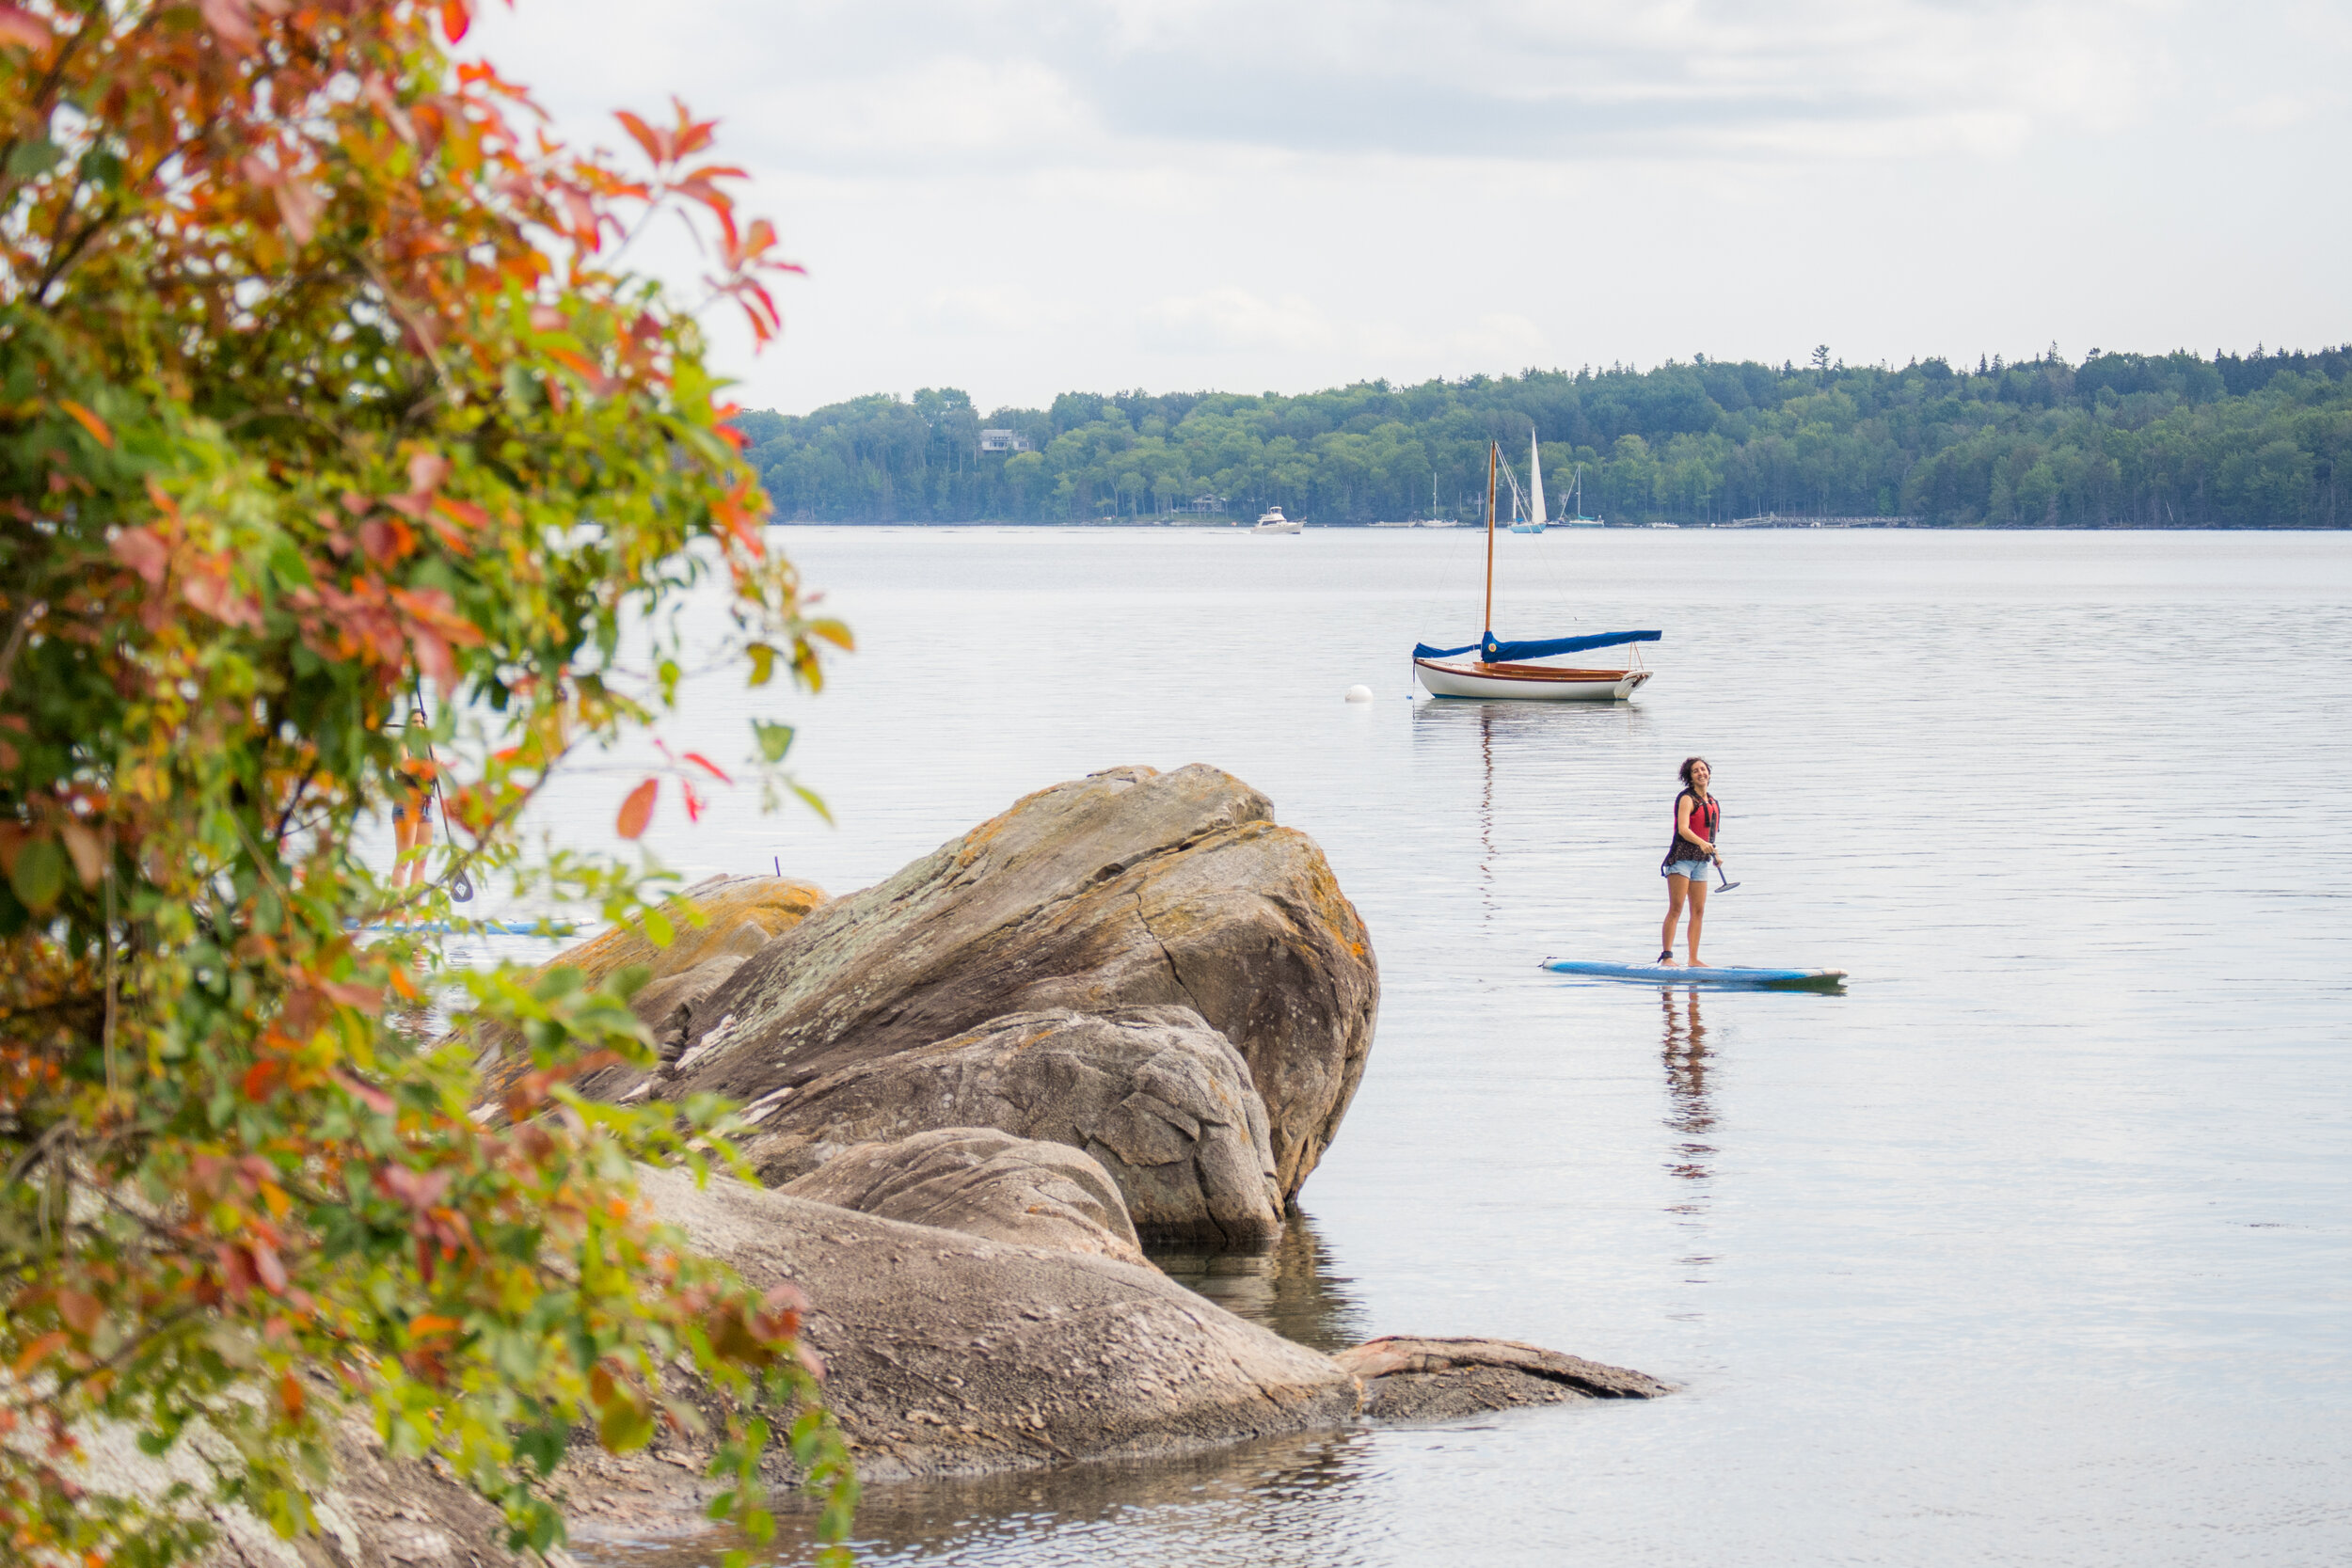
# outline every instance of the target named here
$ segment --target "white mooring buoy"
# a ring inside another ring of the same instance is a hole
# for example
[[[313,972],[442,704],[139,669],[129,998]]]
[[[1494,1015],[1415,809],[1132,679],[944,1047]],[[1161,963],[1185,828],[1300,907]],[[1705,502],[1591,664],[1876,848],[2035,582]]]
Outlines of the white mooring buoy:
[[[1344,701],[1351,703],[1369,703],[1374,701],[1374,693],[1368,686],[1359,684],[1349,687],[1344,695]]]

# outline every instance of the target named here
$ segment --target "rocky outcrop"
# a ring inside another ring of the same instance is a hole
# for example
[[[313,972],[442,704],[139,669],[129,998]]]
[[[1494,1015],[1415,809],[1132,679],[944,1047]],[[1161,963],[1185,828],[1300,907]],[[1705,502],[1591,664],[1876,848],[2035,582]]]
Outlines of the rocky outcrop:
[[[211,1465],[235,1463],[230,1443],[199,1426],[187,1429],[162,1456],[150,1456],[138,1447],[139,1430],[117,1423],[82,1435],[87,1465],[75,1479],[93,1493],[142,1497],[160,1503],[176,1483],[190,1490],[175,1508],[165,1505],[178,1519],[199,1518],[213,1530],[213,1543],[196,1560],[199,1568],[523,1568],[541,1560],[506,1547],[507,1524],[501,1511],[467,1486],[425,1463],[388,1457],[370,1422],[355,1414],[333,1433],[334,1485],[313,1501],[316,1533],[285,1539],[246,1508],[210,1500],[216,1476]],[[572,1559],[560,1548],[549,1548],[546,1568],[569,1568]]]
[[[1167,773],[1126,767],[1040,791],[876,887],[829,902],[758,952],[692,1008],[679,1068],[662,1094],[708,1090],[749,1102],[953,1037],[1007,1015],[1057,1008],[1098,1014],[1134,1006],[1188,1006],[1237,1049],[1264,1104],[1279,1194],[1294,1196],[1327,1146],[1361,1076],[1376,1014],[1377,971],[1365,929],[1311,839],[1274,823],[1267,800],[1227,773],[1197,765]],[[633,1070],[614,1069],[590,1086],[614,1098],[642,1089]]]
[[[850,1145],[896,1139],[932,1126],[987,1127],[1086,1151],[1116,1182],[1136,1233],[1148,1241],[1255,1247],[1270,1244],[1280,1230],[1281,1212],[1264,1110],[1239,1053],[1188,1007],[1132,1007],[1099,1016],[1062,1009],[1013,1015],[933,1044],[845,1066],[800,1087],[779,1089],[746,1109],[762,1130],[745,1148],[755,1169],[771,1183],[796,1180],[826,1164]]]
[[[660,1213],[761,1288],[793,1281],[810,1297],[803,1334],[827,1362],[825,1392],[866,1480],[1032,1466],[1076,1459],[1173,1452],[1256,1436],[1344,1425],[1358,1409],[1357,1381],[1331,1359],[1222,1312],[1152,1270],[1068,1251],[1018,1245],[880,1218],[723,1179],[699,1189],[680,1172],[645,1172],[643,1187]],[[640,1476],[676,1491],[699,1450],[669,1465],[654,1454],[633,1462]],[[773,1480],[788,1484],[780,1444]],[[691,1487],[677,1492],[686,1507],[700,1494]]]
[[[827,896],[814,884],[783,877],[718,877],[695,884],[660,906],[673,940],[659,946],[639,925],[618,925],[557,956],[542,968],[567,966],[580,970],[590,985],[599,985],[619,970],[633,965],[647,968],[651,976],[630,1000],[632,1010],[668,1061],[681,1053],[692,1008],[772,938],[800,925]],[[485,1101],[493,1101],[526,1065],[503,1034],[495,1031],[476,1042],[485,1065]]]
[[[580,968],[593,985],[620,969],[632,964],[649,967],[654,981],[682,974],[720,955],[746,956],[773,937],[798,926],[828,898],[816,884],[782,877],[715,876],[683,890],[661,908],[675,933],[667,945],[658,945],[636,925],[617,925],[556,957],[550,963]],[[690,904],[702,919],[698,927],[683,906]]]
[[[1097,1160],[1063,1143],[1030,1140],[984,1127],[949,1127],[888,1143],[863,1143],[833,1156],[815,1171],[777,1189],[787,1195],[888,1219],[954,1230],[996,1241],[1086,1253],[1137,1266],[1147,1266],[1119,1188]]]
[[[1516,1406],[1597,1399],[1652,1398],[1673,1391],[1670,1386],[1645,1374],[1518,1342],[1489,1339],[1388,1337],[1335,1354],[1333,1361],[1362,1381],[1365,1417],[1387,1423],[1440,1421]]]

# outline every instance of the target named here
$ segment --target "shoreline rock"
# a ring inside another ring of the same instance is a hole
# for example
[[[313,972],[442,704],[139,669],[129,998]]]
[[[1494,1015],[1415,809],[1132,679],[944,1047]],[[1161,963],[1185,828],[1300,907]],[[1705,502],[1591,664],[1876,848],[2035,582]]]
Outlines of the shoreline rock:
[[[1246,1249],[1270,1246],[1283,1223],[1264,1109],[1240,1053],[1189,1008],[1165,1006],[1087,1015],[1062,1009],[1009,1015],[934,1044],[849,1066],[749,1109],[762,1128],[744,1149],[762,1180],[773,1185],[821,1175],[848,1146],[892,1140],[932,1126],[982,1127],[1081,1151],[1115,1182],[1134,1235],[1151,1243],[1198,1243]]]
[[[1266,798],[1226,773],[1196,764],[1168,773],[1125,767],[1041,790],[876,886],[826,903],[761,949],[691,1006],[678,1058],[660,1092],[711,1091],[754,1103],[848,1069],[933,1045],[1009,1015],[1054,1009],[1100,1014],[1138,1006],[1188,1006],[1236,1049],[1264,1106],[1279,1198],[1294,1196],[1328,1145],[1361,1076],[1376,1016],[1378,977],[1367,932],[1311,838],[1274,823]],[[647,1075],[613,1069],[583,1085],[612,1099],[649,1091]]]
[[[775,1188],[783,1194],[880,1217],[958,1231],[992,1240],[1092,1254],[1139,1267],[1149,1267],[1116,1182],[1096,1160],[1066,1144],[1022,1138],[987,1127],[950,1127],[924,1132],[892,1143],[863,1143],[834,1156],[811,1173]]]

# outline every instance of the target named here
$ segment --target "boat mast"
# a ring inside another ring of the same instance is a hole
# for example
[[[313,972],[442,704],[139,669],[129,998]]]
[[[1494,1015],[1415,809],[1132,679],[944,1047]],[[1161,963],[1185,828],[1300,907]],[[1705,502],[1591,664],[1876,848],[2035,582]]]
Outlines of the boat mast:
[[[1483,640],[1491,640],[1492,601],[1494,574],[1496,503],[1496,469],[1499,457],[1499,446],[1490,440],[1488,491],[1486,514],[1486,531],[1487,534],[1485,627]]]

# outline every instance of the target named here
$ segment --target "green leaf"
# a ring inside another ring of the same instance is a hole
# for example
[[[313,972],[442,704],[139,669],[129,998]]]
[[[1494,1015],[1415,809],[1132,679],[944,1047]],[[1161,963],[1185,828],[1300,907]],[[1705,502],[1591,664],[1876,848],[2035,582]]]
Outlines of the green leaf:
[[[834,821],[824,800],[813,791],[796,783],[788,783],[788,788],[830,826],[834,825]]]
[[[754,720],[753,727],[763,759],[770,764],[780,764],[792,744],[796,735],[795,727],[787,724]]]
[[[7,173],[12,178],[24,179],[36,177],[54,166],[62,156],[61,150],[45,138],[21,143],[12,150],[8,161]]]
[[[40,912],[52,907],[63,891],[67,867],[66,857],[55,840],[38,839],[26,843],[19,851],[9,880],[15,895],[29,911]]]
[[[673,943],[676,935],[674,924],[658,908],[648,908],[642,912],[641,925],[646,938],[657,947],[665,949]]]
[[[770,683],[773,675],[777,651],[768,643],[752,643],[747,650],[753,664],[753,673],[749,684],[753,688],[762,687]]]

